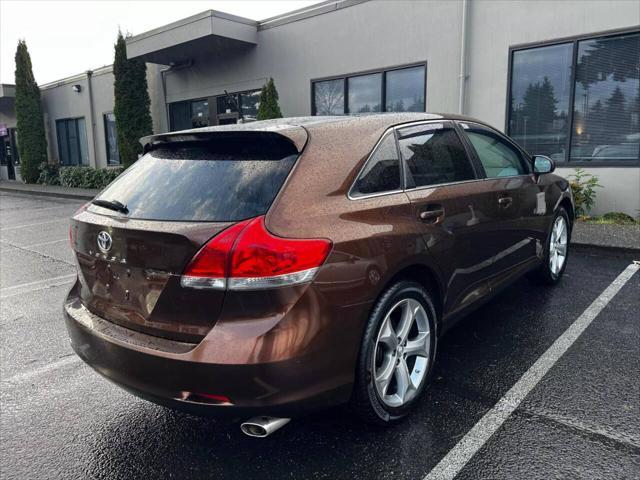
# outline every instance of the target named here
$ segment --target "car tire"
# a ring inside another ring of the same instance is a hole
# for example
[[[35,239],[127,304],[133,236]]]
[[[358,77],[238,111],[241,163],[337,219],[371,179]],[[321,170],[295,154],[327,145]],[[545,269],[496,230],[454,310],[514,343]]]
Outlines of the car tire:
[[[368,423],[379,425],[387,425],[397,422],[407,415],[417,402],[428,385],[433,369],[437,346],[436,313],[432,296],[420,283],[405,280],[396,283],[383,292],[373,308],[365,328],[358,360],[354,389],[350,404],[352,409],[359,417]],[[406,320],[411,313],[413,318],[410,330],[406,328]],[[384,380],[390,370],[394,370],[388,382]]]
[[[536,283],[546,285],[556,285],[561,279],[566,267],[570,249],[570,238],[572,225],[568,213],[563,207],[559,207],[554,216],[548,233],[544,249],[543,263],[535,270],[531,273],[530,278]],[[563,226],[563,235],[559,240],[557,228],[560,222]],[[564,247],[564,256],[559,256],[559,251]],[[561,262],[560,264],[553,262]]]

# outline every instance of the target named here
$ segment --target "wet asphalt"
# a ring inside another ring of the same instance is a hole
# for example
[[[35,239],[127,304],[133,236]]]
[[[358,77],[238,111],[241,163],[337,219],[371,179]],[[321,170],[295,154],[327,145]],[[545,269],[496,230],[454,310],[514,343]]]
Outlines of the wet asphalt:
[[[99,377],[72,354],[62,320],[61,304],[76,271],[68,244],[68,218],[82,202],[0,194],[0,479],[266,478],[372,478],[423,479],[460,440],[632,261],[631,257],[575,252],[571,255],[564,279],[556,288],[535,286],[524,278],[457,325],[441,340],[433,384],[423,397],[418,408],[405,422],[386,430],[361,424],[343,407],[296,420],[266,440],[243,437],[236,423],[186,415],[137,399]],[[462,469],[457,478],[472,479],[631,479],[640,477],[640,272],[635,274],[499,428]]]

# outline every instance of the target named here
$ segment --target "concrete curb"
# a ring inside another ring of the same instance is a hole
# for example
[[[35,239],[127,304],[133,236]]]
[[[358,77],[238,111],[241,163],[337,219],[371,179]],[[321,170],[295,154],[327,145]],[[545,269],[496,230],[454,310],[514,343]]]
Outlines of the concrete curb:
[[[93,199],[98,192],[98,190],[93,194],[70,191],[57,191],[35,190],[31,190],[20,188],[13,188],[9,186],[2,185],[0,187],[0,191],[10,193],[34,196],[50,197],[68,199],[89,200]]]
[[[613,246],[602,245],[598,244],[578,243],[571,242],[570,246],[575,250],[584,253],[595,253],[629,257],[634,257],[634,259],[640,260],[640,248]]]

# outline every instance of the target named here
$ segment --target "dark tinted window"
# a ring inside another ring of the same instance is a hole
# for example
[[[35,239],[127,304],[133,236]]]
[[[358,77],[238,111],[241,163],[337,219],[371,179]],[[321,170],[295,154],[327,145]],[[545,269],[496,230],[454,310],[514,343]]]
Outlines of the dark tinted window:
[[[389,191],[399,190],[401,186],[400,177],[400,165],[394,135],[388,134],[380,143],[360,174],[351,192],[351,196],[355,197],[364,195]]]
[[[170,116],[170,126],[172,131],[176,131],[207,126],[209,125],[209,107],[207,98],[199,100],[195,100],[176,102],[169,104]]]
[[[476,152],[479,159],[483,166],[487,177],[492,178],[514,176],[527,173],[520,153],[515,147],[492,132],[482,129],[475,129],[464,124],[463,127]]]
[[[588,40],[578,42],[578,60],[576,71],[574,117],[570,161],[637,161],[639,157],[640,135],[640,33],[618,37]]]
[[[88,164],[86,131],[84,118],[57,120],[56,125],[58,145],[58,149],[60,164],[65,165],[77,165]]]
[[[567,139],[571,84],[571,65],[573,53],[573,43],[562,44],[535,48],[514,52],[512,62],[511,93],[509,130],[510,136],[528,151],[535,154],[546,155],[557,161],[565,161],[565,152]]]
[[[408,187],[417,187],[475,179],[474,171],[461,142],[453,127],[440,124],[432,124],[406,128],[400,131],[400,147],[401,155],[406,164]]]
[[[270,205],[283,184],[297,158],[297,151],[288,141],[257,135],[222,138],[209,142],[187,142],[171,145],[152,151],[141,158],[103,192],[99,195],[99,199],[120,201],[129,209],[128,217],[142,219],[196,221],[236,221],[266,213]],[[92,205],[91,210],[113,215],[112,211]]]

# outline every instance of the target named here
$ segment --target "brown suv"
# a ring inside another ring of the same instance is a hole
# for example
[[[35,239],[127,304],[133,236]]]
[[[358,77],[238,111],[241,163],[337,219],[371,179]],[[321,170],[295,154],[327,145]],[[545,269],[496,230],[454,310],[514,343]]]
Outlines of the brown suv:
[[[66,322],[75,352],[101,374],[135,394],[165,405],[185,407],[200,413],[267,416],[244,425],[246,433],[263,436],[302,412],[349,401],[362,418],[379,423],[393,422],[407,414],[429,382],[439,337],[457,320],[527,272],[549,285],[557,282],[565,269],[574,208],[568,181],[551,174],[553,162],[544,156],[531,157],[508,138],[481,122],[451,115],[421,114],[384,114],[359,117],[319,117],[279,120],[158,135],[143,139],[146,154],[93,200],[74,215],[69,236],[78,263],[78,279],[64,304]]]

